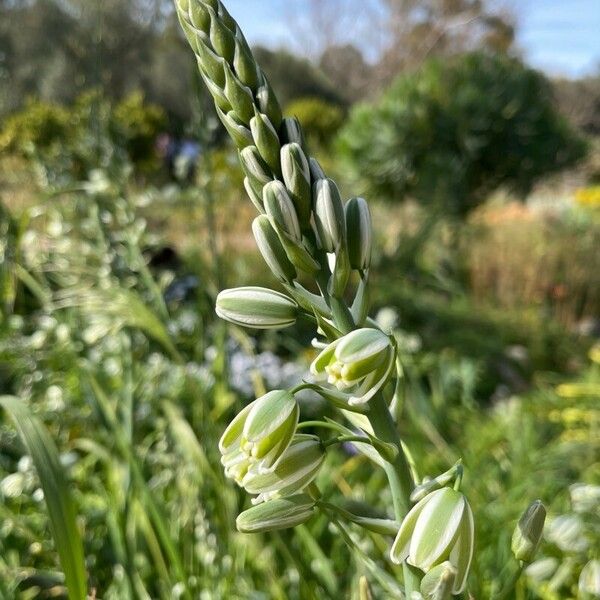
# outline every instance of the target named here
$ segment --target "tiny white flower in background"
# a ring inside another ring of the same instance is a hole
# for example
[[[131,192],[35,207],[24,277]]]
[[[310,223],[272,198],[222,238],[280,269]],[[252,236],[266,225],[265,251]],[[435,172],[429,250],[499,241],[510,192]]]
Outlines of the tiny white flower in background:
[[[588,594],[596,598],[600,598],[600,559],[592,559],[583,568],[580,575],[578,585],[580,594]]]

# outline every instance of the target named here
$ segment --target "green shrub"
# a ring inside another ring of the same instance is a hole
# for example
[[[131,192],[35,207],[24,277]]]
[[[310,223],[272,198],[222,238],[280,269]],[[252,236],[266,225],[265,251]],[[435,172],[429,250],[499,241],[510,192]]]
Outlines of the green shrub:
[[[44,183],[67,182],[71,179],[83,179],[92,169],[103,168],[122,169],[130,163],[139,170],[147,169],[154,157],[154,140],[167,123],[164,111],[158,106],[146,103],[141,92],[134,92],[115,105],[100,92],[93,90],[81,94],[70,107],[31,99],[23,109],[7,118],[0,130],[0,150],[18,155],[32,162],[43,175]]]
[[[29,158],[35,150],[48,150],[59,141],[69,139],[72,133],[69,123],[69,113],[67,109],[59,105],[34,99],[29,99],[22,110],[8,117],[5,121],[0,132],[0,152],[13,152]]]
[[[585,154],[585,144],[557,113],[553,106],[550,87],[545,77],[515,59],[483,53],[471,53],[443,62],[436,60],[428,62],[420,72],[401,76],[377,103],[355,107],[339,139],[339,149],[358,178],[370,192],[385,199],[396,200],[411,196],[424,203],[441,205],[446,211],[456,215],[464,215],[499,187],[506,187],[520,194],[527,194],[540,177],[572,165]]]
[[[166,125],[166,115],[162,108],[157,105],[146,103],[142,92],[136,91],[124,98],[114,107],[113,116],[114,125],[122,140],[130,158],[134,164],[150,162],[154,155],[154,145],[156,137]]]

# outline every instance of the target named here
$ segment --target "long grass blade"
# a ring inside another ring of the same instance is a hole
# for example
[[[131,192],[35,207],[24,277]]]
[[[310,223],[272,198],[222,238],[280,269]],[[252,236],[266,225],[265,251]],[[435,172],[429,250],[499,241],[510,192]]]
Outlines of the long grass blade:
[[[50,521],[50,526],[64,575],[70,600],[85,600],[87,592],[86,575],[82,540],[76,524],[76,514],[65,472],[60,462],[57,448],[48,432],[36,417],[32,415],[27,406],[17,398],[3,395],[0,399],[0,404],[11,416],[22,440],[34,463],[43,490]]]

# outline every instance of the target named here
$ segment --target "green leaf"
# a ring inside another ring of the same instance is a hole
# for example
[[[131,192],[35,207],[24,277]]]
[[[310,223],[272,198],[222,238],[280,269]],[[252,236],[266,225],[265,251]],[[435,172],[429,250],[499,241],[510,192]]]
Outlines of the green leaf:
[[[50,526],[65,578],[70,600],[85,600],[87,593],[86,576],[82,540],[76,524],[76,514],[65,472],[60,462],[57,448],[48,432],[35,416],[33,416],[24,402],[14,397],[1,396],[0,405],[12,416],[19,434],[33,461],[42,487],[50,521]]]

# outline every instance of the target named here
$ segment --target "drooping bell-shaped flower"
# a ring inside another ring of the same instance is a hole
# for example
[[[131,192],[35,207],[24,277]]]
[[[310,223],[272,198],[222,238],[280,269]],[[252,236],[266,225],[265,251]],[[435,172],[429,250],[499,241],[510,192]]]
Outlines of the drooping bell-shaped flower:
[[[326,379],[327,383],[336,388],[328,393],[340,400],[345,400],[351,405],[362,404],[371,399],[383,386],[388,380],[393,369],[395,358],[395,351],[389,337],[378,329],[370,328],[362,328],[351,332],[326,346],[312,363],[310,369],[312,374],[321,379]]]
[[[254,501],[256,503],[278,497],[282,497],[298,493],[314,480],[325,458],[325,451],[321,442],[317,436],[304,434],[296,434],[291,443],[272,469],[267,471],[261,468],[261,462],[255,463],[247,470],[241,484],[249,494],[259,494]]]
[[[220,440],[219,446],[226,475],[234,479],[240,484],[250,467],[256,463],[260,463],[259,468],[265,471],[274,467],[292,441],[299,418],[299,407],[293,395],[286,390],[274,390],[262,396],[243,409],[228,426]]]
[[[460,492],[448,487],[430,493],[413,507],[405,517],[391,549],[391,559],[399,564],[405,561],[426,573],[433,568],[447,561],[457,570],[452,593],[459,594],[464,590],[473,554],[474,538],[474,525],[472,511],[464,495]]]

